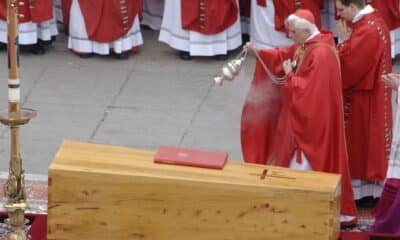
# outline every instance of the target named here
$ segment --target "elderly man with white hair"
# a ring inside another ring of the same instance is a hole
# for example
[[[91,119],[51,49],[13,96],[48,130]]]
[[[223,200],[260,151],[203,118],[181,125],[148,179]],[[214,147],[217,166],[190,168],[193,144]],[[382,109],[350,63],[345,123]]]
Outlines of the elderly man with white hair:
[[[246,44],[247,49],[256,55],[257,61],[255,72],[252,84],[242,112],[241,135],[243,155],[246,162],[264,164],[272,164],[295,169],[320,171],[341,174],[342,178],[341,223],[345,225],[356,223],[356,211],[348,167],[348,163],[345,143],[342,96],[342,87],[340,77],[340,66],[334,44],[332,32],[320,32],[316,26],[314,16],[309,10],[300,9],[288,17],[286,21],[289,37],[296,43],[289,47],[269,49],[257,49],[250,43]]]

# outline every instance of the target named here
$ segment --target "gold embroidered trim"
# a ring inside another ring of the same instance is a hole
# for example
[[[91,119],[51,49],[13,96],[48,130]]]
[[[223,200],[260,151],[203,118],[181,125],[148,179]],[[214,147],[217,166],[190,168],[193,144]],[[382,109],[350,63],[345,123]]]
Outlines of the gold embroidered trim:
[[[129,18],[127,9],[126,0],[120,0],[120,10],[121,8],[122,21],[124,30],[128,30],[130,26],[129,25]]]
[[[384,94],[384,132],[386,152],[387,153],[386,157],[389,161],[391,143],[392,137],[392,132],[390,128],[388,127],[390,119],[388,117],[388,106],[391,100],[391,89],[385,85]],[[383,71],[382,69],[382,74],[386,74],[388,73],[386,68],[387,66],[387,51],[386,51],[388,43],[387,37],[386,37],[382,28],[374,21],[371,20],[367,21],[369,25],[375,27],[375,28],[378,32],[385,46],[385,50],[382,57],[382,65]]]

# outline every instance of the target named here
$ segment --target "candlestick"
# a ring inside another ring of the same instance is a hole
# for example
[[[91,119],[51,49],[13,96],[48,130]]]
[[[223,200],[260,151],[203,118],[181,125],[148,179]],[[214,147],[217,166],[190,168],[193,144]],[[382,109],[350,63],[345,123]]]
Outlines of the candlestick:
[[[8,218],[5,222],[11,225],[12,231],[7,238],[11,240],[24,240],[29,239],[23,230],[24,225],[26,221],[24,214],[27,207],[26,201],[24,171],[22,167],[22,160],[20,152],[19,130],[19,126],[28,123],[30,119],[36,116],[36,111],[29,109],[21,109],[20,104],[20,95],[19,62],[18,37],[18,17],[23,17],[18,14],[18,7],[23,5],[24,3],[17,0],[7,0],[7,24],[8,38],[7,42],[8,56],[8,110],[0,111],[0,122],[10,127],[10,152],[9,175],[4,187],[4,190],[7,201],[5,207],[8,213]]]

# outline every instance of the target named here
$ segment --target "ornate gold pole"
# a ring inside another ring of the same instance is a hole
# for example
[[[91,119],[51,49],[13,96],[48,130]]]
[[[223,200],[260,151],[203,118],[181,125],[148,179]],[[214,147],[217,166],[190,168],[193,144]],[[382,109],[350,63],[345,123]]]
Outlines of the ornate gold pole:
[[[13,231],[9,235],[9,240],[24,240],[29,239],[23,230],[25,222],[24,212],[27,207],[26,201],[24,175],[24,171],[22,167],[22,160],[20,155],[19,134],[19,126],[28,123],[37,113],[33,110],[20,108],[20,90],[19,67],[18,34],[18,7],[24,4],[16,0],[7,0],[8,50],[8,110],[0,111],[0,122],[10,127],[11,132],[9,174],[6,184],[4,186],[4,190],[7,201],[5,205],[8,215],[7,223],[11,225]]]

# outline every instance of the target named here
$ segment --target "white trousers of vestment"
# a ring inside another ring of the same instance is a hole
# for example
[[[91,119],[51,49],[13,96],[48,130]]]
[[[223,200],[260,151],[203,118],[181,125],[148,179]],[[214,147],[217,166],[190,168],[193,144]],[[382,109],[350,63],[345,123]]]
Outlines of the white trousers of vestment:
[[[297,157],[298,151],[296,150],[293,155],[290,163],[289,168],[299,170],[312,170],[311,164],[309,162],[307,158],[301,150],[301,158],[300,156],[301,162],[299,163],[297,162],[298,156]],[[357,216],[342,215],[341,213],[340,217],[340,221],[343,222],[349,222],[353,220]]]
[[[227,29],[217,34],[211,35],[206,35],[196,32],[182,29],[181,16],[181,0],[165,0],[163,19],[159,37],[159,41],[166,43],[171,47],[178,50],[189,52],[191,56],[211,56],[227,54],[228,51],[238,48],[242,44],[240,20],[240,16],[235,23]]]
[[[266,48],[285,47],[293,44],[293,41],[287,37],[285,33],[275,30],[275,22],[274,18],[275,10],[274,5],[272,0],[267,0],[266,7],[260,6],[257,4],[257,0],[251,0],[251,9],[250,32],[250,40],[256,48]]]
[[[61,22],[61,23],[63,22],[62,5],[61,0],[54,0],[55,16],[55,18],[57,22]]]
[[[250,18],[248,17],[241,16],[241,30],[242,34],[248,34],[249,36],[250,32]]]
[[[396,55],[400,54],[400,28],[396,28],[398,29],[393,30],[390,32],[391,44],[391,57],[394,58],[396,57]]]
[[[397,95],[397,99],[395,107],[395,116],[393,130],[393,135],[391,147],[391,151],[389,161],[387,174],[386,178],[393,178],[400,179],[400,108],[399,104],[400,102],[400,86],[396,94]]]
[[[54,36],[58,35],[57,25],[55,18],[50,20],[37,23],[29,22],[19,24],[19,44],[23,45],[27,45],[36,44],[39,39],[45,41],[49,41]],[[7,43],[7,22],[0,19],[0,42]]]
[[[372,197],[376,198],[380,197],[383,190],[384,184],[384,182],[373,182],[357,179],[352,179],[352,186],[355,200],[359,200],[365,197]]]
[[[163,17],[164,5],[164,1],[162,0],[145,0],[143,3],[142,19],[141,24],[149,27],[154,30],[160,30],[161,28],[162,21]]]
[[[88,39],[88,36],[83,16],[79,5],[78,0],[73,0],[72,3],[70,13],[69,33],[68,42],[68,48],[76,52],[81,53],[94,53],[102,55],[106,55],[110,54],[111,50],[116,53],[121,53],[130,50],[135,47],[143,44],[143,40],[142,35],[140,29],[140,24],[138,16],[135,17],[134,23],[131,28],[126,35],[112,42],[106,43],[102,43],[94,41]]]

